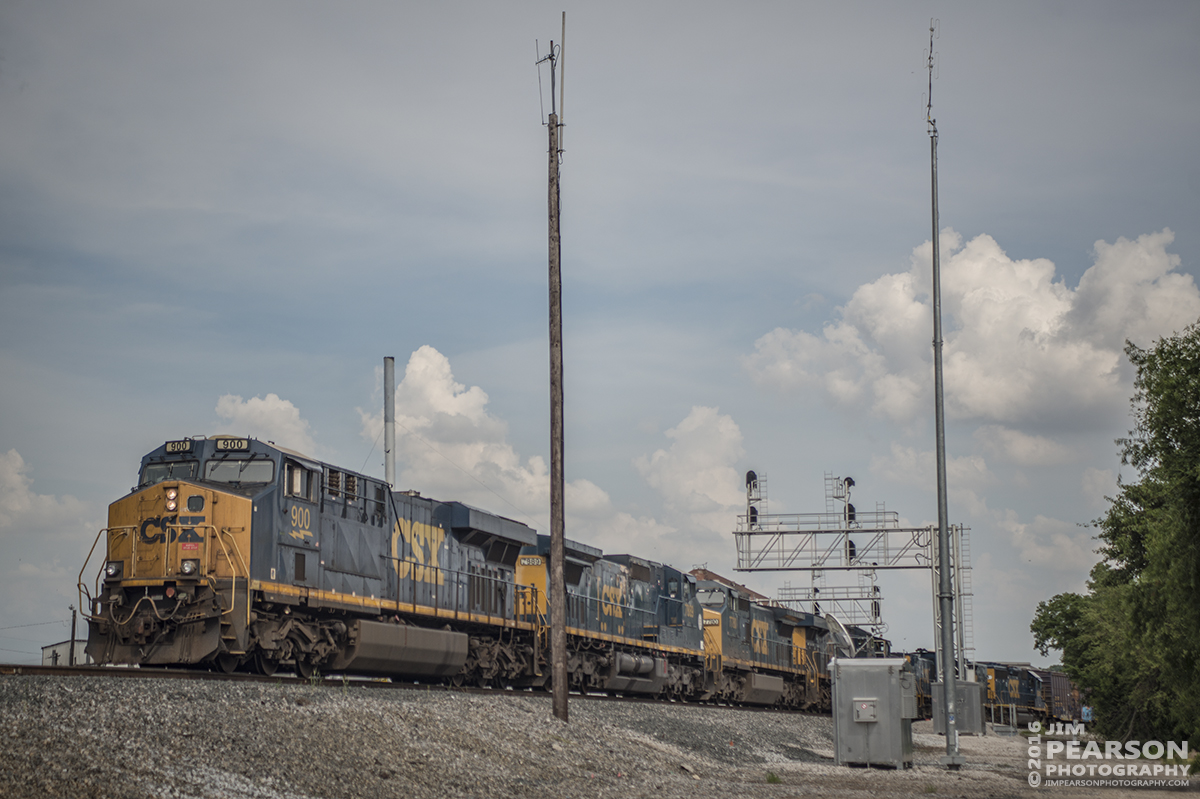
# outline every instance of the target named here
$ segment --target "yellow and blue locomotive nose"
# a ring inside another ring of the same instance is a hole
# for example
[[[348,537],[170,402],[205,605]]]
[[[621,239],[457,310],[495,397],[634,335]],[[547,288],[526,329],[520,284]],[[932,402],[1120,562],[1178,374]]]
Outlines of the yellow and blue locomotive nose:
[[[209,574],[231,576],[237,564],[231,564],[231,550],[248,551],[252,502],[247,498],[184,482],[166,481],[148,487],[113,503],[109,509],[107,575],[109,579],[120,578],[127,585],[149,584],[170,579],[197,579]]]
[[[237,607],[245,614],[249,572],[250,538],[253,504],[249,498],[184,481],[164,481],[143,488],[111,504],[105,544],[106,558],[90,622],[88,652],[99,662],[148,663],[197,663],[213,657],[220,650],[222,630],[228,626],[229,609]]]

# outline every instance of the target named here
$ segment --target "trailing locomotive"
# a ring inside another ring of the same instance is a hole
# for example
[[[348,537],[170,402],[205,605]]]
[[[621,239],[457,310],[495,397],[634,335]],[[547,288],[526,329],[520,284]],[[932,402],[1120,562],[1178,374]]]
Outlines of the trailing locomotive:
[[[80,574],[81,607],[88,610],[88,654],[99,664],[250,669],[270,675],[282,666],[306,677],[315,671],[440,680],[460,684],[543,687],[549,684],[547,592],[549,539],[522,523],[464,505],[391,490],[379,479],[338,468],[264,441],[228,436],[171,440],[142,458],[137,487],[113,503],[87,562],[100,550],[104,560],[90,586]],[[735,588],[631,555],[609,555],[582,543],[566,541],[568,673],[572,689],[797,707],[828,706],[824,621],[820,617],[752,602]]]
[[[1081,719],[1082,705],[1079,692],[1065,673],[1033,668],[1029,663],[1001,663],[980,661],[968,664],[967,678],[986,686],[982,710],[986,721],[1011,726],[1021,725],[1032,721],[1053,722],[1073,722]],[[920,717],[929,718],[932,714],[932,686],[938,679],[935,653],[920,649],[904,656],[915,677],[917,709]]]

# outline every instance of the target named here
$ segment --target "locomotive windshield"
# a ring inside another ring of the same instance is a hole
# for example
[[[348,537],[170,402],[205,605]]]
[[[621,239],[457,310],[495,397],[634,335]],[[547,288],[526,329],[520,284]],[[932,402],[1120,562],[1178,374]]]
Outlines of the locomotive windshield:
[[[268,459],[230,459],[228,460],[210,460],[205,465],[205,479],[216,482],[229,483],[268,483],[272,481],[274,476],[274,462]]]
[[[168,462],[148,464],[143,470],[139,486],[145,486],[168,480],[195,480],[198,463],[193,460]]]
[[[718,589],[701,589],[697,591],[697,599],[703,605],[713,607],[718,607],[724,604],[725,596],[725,591]]]

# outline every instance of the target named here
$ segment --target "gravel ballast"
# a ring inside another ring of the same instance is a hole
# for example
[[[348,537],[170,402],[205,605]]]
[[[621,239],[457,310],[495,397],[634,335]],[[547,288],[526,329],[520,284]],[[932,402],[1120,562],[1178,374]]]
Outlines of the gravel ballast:
[[[485,695],[368,687],[353,682],[308,684],[95,677],[0,676],[0,797],[195,797],[205,799],[387,797],[418,799],[449,797],[653,797],[663,799],[817,796],[874,797],[899,795],[997,797],[1035,795],[1026,783],[1025,742],[1019,738],[962,738],[967,767],[952,773],[936,765],[945,745],[925,721],[915,726],[915,768],[903,771],[838,767],[833,762],[832,723],[828,717],[672,704],[627,703],[570,698],[570,724],[553,719],[548,695],[500,691]],[[1057,796],[1150,796],[1158,791],[1053,788]]]

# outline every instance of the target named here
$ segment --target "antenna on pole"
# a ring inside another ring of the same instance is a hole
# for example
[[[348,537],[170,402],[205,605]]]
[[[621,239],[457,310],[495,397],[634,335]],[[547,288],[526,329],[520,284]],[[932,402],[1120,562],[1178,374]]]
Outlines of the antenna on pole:
[[[555,44],[552,39],[549,44],[549,52],[538,60],[535,64],[540,65],[547,62],[550,64],[550,76],[551,86],[550,95],[552,108],[551,109],[551,115],[557,115],[556,96],[556,68],[561,50],[561,44],[556,48]],[[539,72],[539,82],[540,80],[540,70]]]
[[[560,129],[558,133],[558,153],[563,152],[562,143],[562,128],[564,124],[563,109],[565,105],[565,10],[562,14],[562,32],[557,48],[553,40],[550,41],[548,53],[536,61],[536,65],[549,62],[550,68],[550,83],[551,115],[557,119],[557,124]],[[541,102],[541,73],[539,69],[539,98]],[[535,52],[541,53],[537,48],[537,40],[535,40]],[[544,114],[544,104],[542,108]]]
[[[930,44],[927,53],[927,65],[929,80],[927,99],[927,124],[929,133],[933,138],[937,137],[936,121],[932,116],[932,84],[934,77],[935,66],[934,39],[940,36],[940,22],[931,18],[930,27]]]
[[[562,30],[560,40],[560,50],[559,54],[560,66],[559,93],[560,92],[558,105],[559,115],[558,123],[561,128],[565,123],[565,114],[564,110],[565,106],[565,9],[562,13]],[[559,151],[562,152],[563,148],[563,142],[562,131],[560,130],[558,138]]]
[[[952,559],[948,521],[947,485],[945,443],[941,310],[937,161],[938,134],[935,120],[932,116],[932,85],[935,65],[933,43],[938,31],[936,20],[930,20],[930,45],[928,55],[929,93],[927,104],[927,123],[931,146],[932,228],[932,287],[933,337],[938,519],[938,611],[941,620],[938,665],[941,671],[943,689],[946,738],[946,754],[940,762],[952,770],[959,770],[965,761],[959,750],[955,717],[957,696],[954,652],[953,581],[952,570],[955,566]]]

